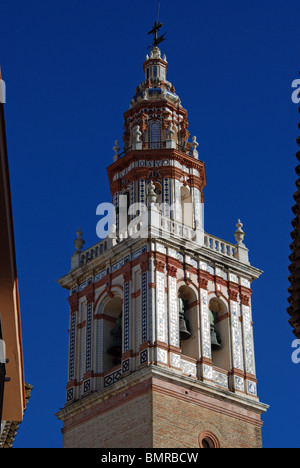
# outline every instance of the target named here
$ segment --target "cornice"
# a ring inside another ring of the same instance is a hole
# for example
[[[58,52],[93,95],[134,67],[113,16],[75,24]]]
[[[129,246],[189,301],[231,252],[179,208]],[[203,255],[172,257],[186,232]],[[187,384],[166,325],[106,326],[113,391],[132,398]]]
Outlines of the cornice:
[[[207,382],[205,382],[180,374],[180,375],[167,368],[154,365],[150,365],[141,369],[128,376],[123,378],[111,387],[101,390],[83,398],[67,406],[55,414],[60,420],[65,421],[69,420],[75,416],[111,398],[121,392],[147,380],[152,378],[152,384],[151,389],[165,392],[164,388],[161,391],[158,382],[160,380],[184,387],[188,390],[210,397],[220,402],[225,401],[244,410],[249,410],[260,415],[270,407],[258,400],[243,396],[215,386]],[[211,409],[217,409],[218,405],[210,403]],[[235,417],[240,418],[241,414],[237,408]],[[190,399],[184,394],[185,401]],[[262,424],[257,422],[258,426]],[[156,384],[153,380],[156,379]]]
[[[139,161],[152,161],[157,160],[162,161],[166,159],[170,159],[178,162],[189,169],[195,169],[199,172],[200,176],[196,176],[193,174],[189,174],[189,177],[193,186],[198,186],[201,191],[203,190],[206,184],[206,175],[204,162],[196,159],[180,150],[163,148],[164,149],[131,150],[126,153],[122,158],[107,167],[107,171],[112,195],[122,186],[122,182],[124,179],[137,180],[140,178],[147,178],[147,171],[153,170],[153,166],[149,167],[145,166],[132,168],[129,172],[122,177],[114,181],[114,176],[130,166],[132,162]],[[185,172],[174,166],[167,166],[155,167],[156,170],[165,172],[165,178],[167,172],[170,179],[171,178],[180,179]]]
[[[88,277],[93,276],[106,268],[112,264],[112,258],[114,263],[138,249],[149,242],[162,245],[166,248],[176,249],[180,252],[183,248],[186,255],[196,258],[209,264],[213,262],[217,265],[224,267],[231,273],[241,276],[247,279],[251,282],[259,277],[264,272],[250,265],[245,264],[234,258],[226,256],[204,246],[200,246],[196,243],[192,241],[181,242],[176,240],[159,238],[160,239],[135,239],[127,238],[110,249],[100,256],[91,260],[85,265],[79,267],[71,271],[57,281],[64,288],[70,290],[75,284],[79,284],[85,281]],[[167,260],[179,269],[181,263],[169,256],[163,255]],[[159,256],[155,249],[151,249],[151,253],[155,253],[155,259]],[[121,268],[118,273],[122,274]]]
[[[187,110],[182,107],[177,107],[179,106],[166,99],[157,99],[152,101],[146,100],[144,100],[138,103],[133,107],[124,112],[123,117],[124,115],[125,122],[126,122],[128,118],[134,116],[134,115],[139,113],[144,109],[153,109],[157,108],[168,107],[172,109],[172,111],[183,116],[185,118],[187,118]]]

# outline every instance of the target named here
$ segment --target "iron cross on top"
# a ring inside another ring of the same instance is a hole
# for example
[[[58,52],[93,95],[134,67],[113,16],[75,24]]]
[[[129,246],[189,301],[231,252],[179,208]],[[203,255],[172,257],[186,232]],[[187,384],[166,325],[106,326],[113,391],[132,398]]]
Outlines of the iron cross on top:
[[[154,34],[154,41],[152,45],[148,47],[148,49],[151,48],[155,47],[163,41],[166,39],[164,37],[166,33],[159,37],[158,36],[158,32],[164,24],[165,23],[160,23],[157,21],[156,20],[153,29],[147,34]]]

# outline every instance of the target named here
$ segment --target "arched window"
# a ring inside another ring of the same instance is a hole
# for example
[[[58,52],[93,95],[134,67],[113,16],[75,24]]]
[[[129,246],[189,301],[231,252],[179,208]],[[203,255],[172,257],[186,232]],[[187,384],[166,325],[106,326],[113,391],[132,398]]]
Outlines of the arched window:
[[[194,359],[199,359],[199,351],[198,334],[197,332],[199,328],[197,309],[197,297],[195,291],[189,286],[184,285],[179,288],[178,295],[179,328],[180,347],[183,355],[190,357]]]
[[[199,436],[199,447],[202,448],[220,448],[220,445],[219,441],[215,435],[210,432],[206,431],[203,431]]]
[[[104,308],[103,313],[103,373],[121,363],[122,349],[122,301],[120,297],[112,297],[107,303]]]
[[[160,123],[156,122],[154,122],[150,124],[149,133],[149,141],[150,145],[149,145],[151,149],[158,149],[160,148],[161,136],[161,128]]]
[[[222,369],[226,370],[230,370],[230,351],[229,328],[229,320],[227,312],[227,308],[224,302],[220,299],[214,296],[209,302],[211,338],[212,352],[212,358],[214,365]]]

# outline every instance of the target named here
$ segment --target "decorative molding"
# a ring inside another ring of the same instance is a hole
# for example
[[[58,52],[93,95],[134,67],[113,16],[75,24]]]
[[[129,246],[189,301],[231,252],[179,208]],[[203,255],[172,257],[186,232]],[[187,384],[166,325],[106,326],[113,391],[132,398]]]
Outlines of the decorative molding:
[[[70,310],[72,314],[78,311],[78,307],[79,303],[78,293],[73,293],[68,299],[70,306]]]
[[[201,448],[220,448],[220,443],[218,439],[212,432],[208,431],[204,431],[200,433],[199,438],[199,447]]]
[[[91,283],[86,287],[85,292],[86,299],[88,304],[93,303],[95,299],[95,294],[94,283]]]
[[[208,272],[201,269],[199,269],[198,272],[198,277],[199,287],[203,290],[207,290],[208,288],[209,275]]]
[[[231,281],[228,281],[228,291],[229,299],[232,301],[238,301],[239,287],[239,286]]]
[[[165,273],[165,262],[163,260],[157,259],[155,261],[155,267],[158,272]]]
[[[177,276],[177,268],[175,266],[168,264],[167,265],[167,270],[168,276],[170,276],[176,278]]]

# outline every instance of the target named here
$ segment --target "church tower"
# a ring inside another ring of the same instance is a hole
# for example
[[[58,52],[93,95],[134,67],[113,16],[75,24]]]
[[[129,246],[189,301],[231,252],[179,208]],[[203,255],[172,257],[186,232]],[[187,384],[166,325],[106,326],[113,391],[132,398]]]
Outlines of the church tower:
[[[251,298],[251,284],[262,272],[250,265],[241,222],[237,223],[234,244],[205,233],[203,211],[203,191],[206,184],[205,164],[199,159],[197,139],[189,135],[187,112],[183,107],[173,85],[167,80],[168,62],[158,47],[157,32],[161,25],[156,24],[154,44],[143,65],[144,79],[137,89],[124,116],[123,153],[115,141],[113,161],[107,170],[110,184],[114,216],[110,231],[101,242],[85,250],[81,230],[77,234],[70,272],[59,280],[59,284],[69,291],[70,314],[68,380],[66,390],[66,405],[56,414],[63,423],[63,447],[138,448],[261,447],[261,415],[267,408],[258,398],[254,355]]]

